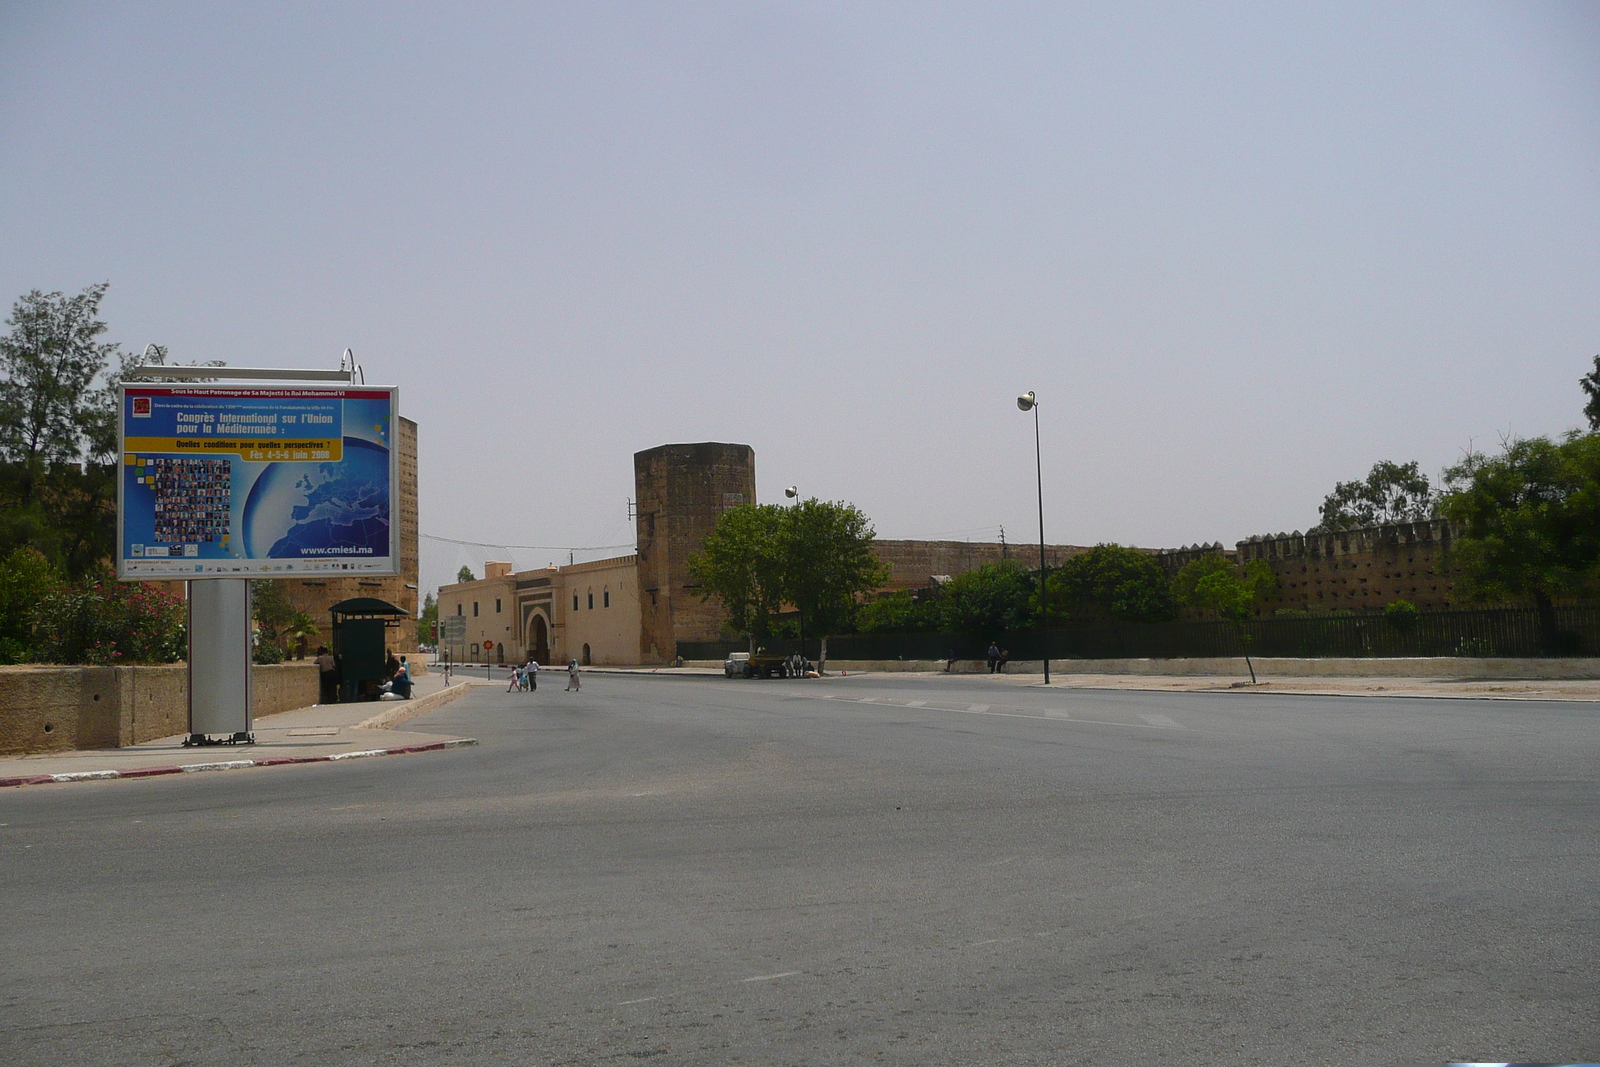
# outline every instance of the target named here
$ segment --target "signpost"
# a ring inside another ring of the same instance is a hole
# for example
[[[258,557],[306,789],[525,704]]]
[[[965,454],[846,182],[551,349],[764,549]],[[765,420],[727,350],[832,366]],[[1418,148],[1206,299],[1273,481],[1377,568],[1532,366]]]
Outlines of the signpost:
[[[461,615],[448,615],[441,617],[443,644],[448,647],[451,660],[464,660],[466,632],[465,617]]]
[[[486,639],[483,643],[486,665],[486,678],[492,681],[492,665],[490,653],[494,647],[494,641]]]
[[[250,578],[369,577],[399,575],[397,389],[352,384],[353,371],[293,371],[264,369],[143,367],[133,371],[139,377],[179,379],[175,384],[121,385],[119,428],[123,456],[117,507],[117,575],[123,581],[184,579],[189,593],[189,744],[252,743]],[[186,384],[199,375],[247,384]]]

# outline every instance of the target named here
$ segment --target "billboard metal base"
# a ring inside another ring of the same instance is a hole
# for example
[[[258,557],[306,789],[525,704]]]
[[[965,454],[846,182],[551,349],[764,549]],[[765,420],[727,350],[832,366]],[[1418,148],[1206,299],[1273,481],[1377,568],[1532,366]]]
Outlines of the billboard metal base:
[[[192,734],[182,742],[183,747],[214,746],[244,744],[255,744],[255,739],[253,734],[246,732],[239,732],[227,737],[212,737],[206,734]]]
[[[213,579],[188,582],[189,690],[189,736],[184,746],[252,743],[252,642],[250,582],[245,579]],[[211,734],[222,735],[213,741]]]

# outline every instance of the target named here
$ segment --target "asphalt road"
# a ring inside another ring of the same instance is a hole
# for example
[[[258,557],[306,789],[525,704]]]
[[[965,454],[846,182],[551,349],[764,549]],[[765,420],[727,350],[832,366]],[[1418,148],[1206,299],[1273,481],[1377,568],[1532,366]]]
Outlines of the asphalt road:
[[[18,789],[0,793],[0,1057],[2,1064],[989,1064],[1307,1064],[1575,1058],[1600,1052],[1600,930],[1595,909],[1600,860],[1600,704],[1039,690],[972,677],[753,682],[588,676],[582,694],[564,693],[554,673],[534,696],[485,688],[407,727],[479,737],[476,749],[337,764]]]

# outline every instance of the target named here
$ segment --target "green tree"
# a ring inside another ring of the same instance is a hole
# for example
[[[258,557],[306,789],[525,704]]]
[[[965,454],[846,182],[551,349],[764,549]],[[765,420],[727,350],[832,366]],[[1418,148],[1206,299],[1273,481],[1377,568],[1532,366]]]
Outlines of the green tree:
[[[50,562],[40,551],[30,546],[23,546],[12,551],[0,564],[0,663],[20,663],[32,659],[33,647],[34,613],[37,605],[58,583],[58,576]]]
[[[743,504],[725,510],[699,552],[690,556],[687,566],[690,577],[699,586],[702,599],[717,598],[727,616],[724,631],[748,639],[753,652],[756,640],[771,636],[774,618],[784,600],[784,567],[778,537],[783,521],[783,510],[771,505]]]
[[[781,591],[798,612],[802,635],[808,632],[820,639],[819,671],[825,670],[828,638],[851,625],[859,598],[884,584],[890,571],[871,550],[875,534],[868,518],[855,506],[842,502],[828,502],[810,498],[783,510],[777,533],[777,547],[781,565]]]
[[[101,340],[107,327],[98,314],[108,286],[101,282],[74,296],[33,291],[18,300],[6,322],[12,331],[0,341],[0,555],[24,544],[38,548],[59,572],[74,580],[95,577],[114,554],[116,482],[119,475],[118,386],[139,363],[165,363],[166,351],[158,348],[150,357],[122,353],[118,345]]]
[[[438,601],[432,591],[426,593],[421,613],[417,625],[417,640],[419,645],[437,645],[439,640],[435,630],[439,615]]]
[[[1253,615],[1256,606],[1276,585],[1276,579],[1266,562],[1256,560],[1243,567],[1212,568],[1197,577],[1188,598],[1188,606],[1215,613],[1222,618],[1241,623]]]
[[[1454,589],[1469,599],[1483,602],[1530,597],[1538,610],[1546,646],[1552,651],[1560,651],[1553,602],[1557,599],[1592,594],[1600,589],[1600,434],[1569,434],[1560,441],[1542,438],[1508,440],[1497,457],[1472,452],[1446,471],[1442,512],[1463,527],[1447,558],[1459,571]]]
[[[302,611],[295,611],[280,630],[280,637],[286,644],[286,649],[291,650],[295,659],[304,659],[306,654],[309,641],[320,634],[320,629],[314,617],[309,613]]]
[[[458,571],[456,578],[457,583],[475,582],[476,578],[469,566],[463,565]]]
[[[1186,607],[1213,613],[1232,624],[1240,638],[1252,684],[1257,682],[1249,651],[1251,636],[1245,626],[1260,601],[1277,586],[1276,579],[1266,562],[1255,560],[1240,568],[1221,555],[1208,555],[1192,561],[1181,569],[1173,582],[1175,598]]]
[[[1589,424],[1590,431],[1600,431],[1600,354],[1594,358],[1594,370],[1580,379],[1580,384],[1588,398],[1583,410]]]
[[[119,348],[99,339],[107,328],[97,315],[107,286],[102,282],[73,297],[34,290],[19,300],[6,320],[12,331],[0,341],[0,553],[22,545],[33,545],[67,576],[86,576],[112,555],[114,534],[115,444],[107,451],[106,413],[98,409],[105,397],[93,386]],[[113,407],[109,425],[116,426]]]
[[[944,586],[940,599],[943,629],[948,632],[965,634],[993,640],[1005,632],[1025,629],[1032,625],[1036,614],[1038,581],[1036,573],[1011,560],[985,564],[957,576]]]
[[[1052,621],[1062,618],[1103,620],[1110,619],[1147,622],[1169,620],[1177,615],[1170,580],[1152,555],[1114,544],[1102,544],[1067,560],[1048,574],[1046,585]]]
[[[77,463],[85,457],[93,385],[119,347],[99,340],[107,328],[97,315],[109,283],[100,283],[73,297],[34,290],[19,300],[5,323],[13,328],[8,336],[0,340],[0,458],[21,468],[26,491],[51,463]]]
[[[255,661],[259,663],[278,663],[284,660],[286,651],[283,642],[298,613],[276,581],[268,579],[258,579],[251,582],[251,599],[253,618],[257,625],[257,637],[255,647]]]
[[[1404,464],[1381,461],[1374,465],[1365,480],[1338,483],[1319,508],[1322,521],[1312,530],[1325,531],[1424,520],[1435,516],[1436,500],[1431,483],[1415,461]]]
[[[867,633],[908,633],[933,631],[939,628],[941,616],[937,599],[918,600],[911,591],[903,590],[888,595],[866,600],[857,610],[855,622],[858,630]]]
[[[1171,591],[1176,604],[1194,610],[1206,610],[1199,607],[1195,591],[1199,581],[1213,573],[1234,571],[1235,565],[1232,560],[1219,552],[1201,556],[1184,565],[1171,581]]]

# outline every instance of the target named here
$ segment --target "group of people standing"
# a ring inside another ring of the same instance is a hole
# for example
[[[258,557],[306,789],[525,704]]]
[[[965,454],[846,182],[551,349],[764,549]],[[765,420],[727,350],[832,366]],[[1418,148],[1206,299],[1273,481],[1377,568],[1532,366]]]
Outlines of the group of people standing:
[[[529,692],[537,690],[537,675],[542,668],[535,658],[530,657],[525,665],[513,667],[507,692],[520,691]],[[568,666],[568,685],[564,691],[581,691],[581,678],[578,660],[572,659]]]
[[[367,678],[360,681],[355,697],[364,700],[378,699],[386,691],[406,700],[411,697],[413,682],[406,656],[396,656],[392,651],[387,654],[382,678]],[[319,668],[320,688],[320,703],[328,704],[337,702],[350,694],[341,694],[344,666],[340,659],[325,646],[319,646],[314,660]]]

